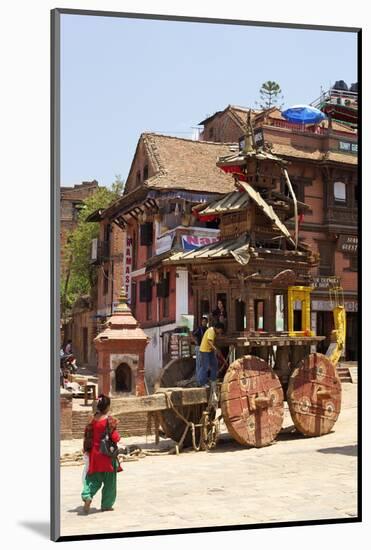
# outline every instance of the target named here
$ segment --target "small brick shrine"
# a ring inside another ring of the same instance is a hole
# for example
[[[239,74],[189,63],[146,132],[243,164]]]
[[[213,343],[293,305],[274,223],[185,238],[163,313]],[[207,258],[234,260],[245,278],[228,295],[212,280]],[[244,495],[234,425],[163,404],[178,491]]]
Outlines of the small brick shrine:
[[[144,355],[146,346],[148,342],[148,338],[134,317],[128,305],[124,287],[120,294],[119,302],[115,309],[113,314],[106,323],[106,328],[98,334],[94,341],[98,357],[98,392],[113,397],[128,395],[142,396],[146,394],[144,375]]]

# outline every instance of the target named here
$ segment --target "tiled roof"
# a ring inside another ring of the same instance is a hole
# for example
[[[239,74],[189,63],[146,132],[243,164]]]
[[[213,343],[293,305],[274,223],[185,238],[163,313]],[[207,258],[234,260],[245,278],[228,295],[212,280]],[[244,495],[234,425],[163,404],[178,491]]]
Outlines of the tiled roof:
[[[250,108],[234,105],[228,105],[224,110],[218,111],[212,115],[199,122],[199,125],[205,125],[206,122],[210,122],[213,118],[219,115],[223,114],[227,112],[232,116],[237,124],[243,129],[244,129],[246,123],[247,113],[249,112]],[[251,109],[253,116],[262,112],[260,110]]]
[[[216,165],[218,158],[231,153],[230,144],[226,144],[192,140],[156,134],[149,133],[141,135],[148,153],[157,173],[143,183],[146,188],[165,189],[181,189],[191,191],[218,193],[224,194],[234,189],[234,182],[232,178],[221,171]]]
[[[332,161],[356,166],[358,162],[357,155],[337,152],[333,151],[323,152],[319,150],[307,151],[293,147],[294,146],[279,144],[274,144],[272,148],[272,152],[280,156],[318,161],[324,161],[328,160]]]

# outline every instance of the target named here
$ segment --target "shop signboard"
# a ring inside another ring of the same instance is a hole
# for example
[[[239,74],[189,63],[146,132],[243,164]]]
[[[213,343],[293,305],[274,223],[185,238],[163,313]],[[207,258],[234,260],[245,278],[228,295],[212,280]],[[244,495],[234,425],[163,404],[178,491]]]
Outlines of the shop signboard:
[[[321,276],[323,277],[313,277],[313,283],[312,285],[314,289],[327,289],[331,286],[340,286],[340,280],[339,278],[334,276],[332,277],[325,277]]]
[[[164,253],[170,250],[172,246],[174,235],[174,231],[171,231],[171,232],[157,238],[155,246],[156,254],[157,255]]]
[[[312,300],[311,305],[312,312],[313,311],[332,311],[333,307],[330,301],[326,300]],[[349,300],[344,302],[346,312],[357,312],[358,310],[358,302],[355,300]]]
[[[337,247],[341,252],[349,254],[357,254],[358,246],[358,236],[356,235],[340,235],[338,240],[337,243]]]
[[[209,245],[218,241],[219,237],[216,236],[212,237],[208,236],[186,235],[182,235],[182,245],[184,250],[189,251],[199,248],[203,246]]]

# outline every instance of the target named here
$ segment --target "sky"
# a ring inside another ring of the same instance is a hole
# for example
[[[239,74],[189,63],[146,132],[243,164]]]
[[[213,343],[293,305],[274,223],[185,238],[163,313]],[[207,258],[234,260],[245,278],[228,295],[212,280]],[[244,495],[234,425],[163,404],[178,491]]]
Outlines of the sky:
[[[320,95],[322,86],[326,90],[337,80],[343,80],[349,85],[357,80],[357,38],[355,33],[336,32],[198,23],[131,19],[63,14],[61,20],[61,186],[68,186],[95,179],[102,185],[110,185],[118,174],[126,181],[140,133],[149,131],[191,138],[198,123],[208,116],[230,104],[254,108],[259,100],[259,90],[263,81],[274,80],[280,84],[284,97],[284,109],[295,104],[312,102]]]

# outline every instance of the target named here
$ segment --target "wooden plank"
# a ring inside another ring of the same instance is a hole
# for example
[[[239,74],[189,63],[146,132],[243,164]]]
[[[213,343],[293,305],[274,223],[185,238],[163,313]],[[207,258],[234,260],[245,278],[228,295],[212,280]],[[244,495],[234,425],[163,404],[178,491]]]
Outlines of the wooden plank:
[[[207,392],[205,388],[159,388],[157,393],[148,396],[136,397],[132,396],[126,397],[116,397],[111,400],[111,410],[112,414],[118,414],[138,412],[149,412],[165,410],[169,408],[167,399],[163,392],[166,391],[170,396],[174,406],[196,405],[208,402]]]

